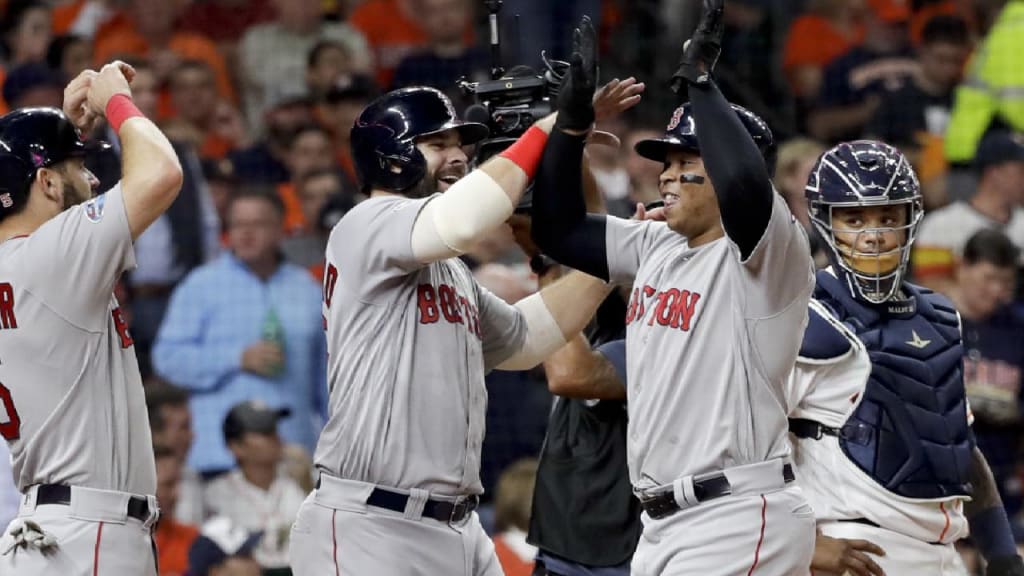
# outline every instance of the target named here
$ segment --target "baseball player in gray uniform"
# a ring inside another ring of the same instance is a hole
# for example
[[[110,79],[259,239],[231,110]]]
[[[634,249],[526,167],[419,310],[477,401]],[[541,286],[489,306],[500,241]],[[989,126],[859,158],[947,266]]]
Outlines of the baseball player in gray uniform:
[[[814,284],[808,238],[772,186],[763,156],[772,148],[771,133],[761,119],[740,107],[730,105],[709,78],[721,41],[723,0],[705,0],[701,24],[684,50],[679,77],[688,84],[690,101],[675,111],[663,138],[638,142],[637,152],[664,165],[659,184],[666,222],[634,221],[585,213],[577,170],[584,140],[565,131],[553,130],[537,178],[533,201],[533,235],[539,246],[558,261],[600,277],[634,284],[626,319],[628,402],[627,458],[631,481],[643,507],[643,533],[630,566],[633,575],[791,575],[808,573],[815,539],[814,513],[795,484],[787,446],[787,424],[783,385],[794,362],[807,317],[806,308]],[[585,43],[592,43],[593,30],[580,30]],[[589,82],[595,72],[571,81]]]
[[[493,368],[517,370],[535,366],[581,330],[610,289],[601,281],[577,272],[512,307],[479,286],[458,255],[511,216],[540,158],[554,117],[538,122],[506,150],[467,174],[467,158],[461,147],[479,141],[489,133],[484,125],[458,121],[448,97],[431,88],[410,88],[388,93],[366,107],[352,129],[353,155],[363,188],[371,197],[349,212],[332,231],[327,248],[323,303],[328,345],[329,418],[314,456],[320,474],[317,488],[306,500],[292,529],[290,560],[297,576],[386,574],[466,576],[502,574],[491,543],[474,512],[481,489],[479,470],[487,396],[483,375]]]
[[[132,243],[175,199],[183,175],[169,141],[132,104],[129,82],[134,70],[120,62],[82,73],[66,88],[64,110],[30,107],[0,117],[0,433],[11,449],[15,482],[23,494],[19,514],[0,538],[0,575],[156,575],[151,530],[159,514],[155,496],[155,467],[141,378],[126,321],[112,292],[118,276],[134,265]],[[95,147],[81,143],[77,127],[87,129],[104,116],[122,141],[122,180],[105,194],[94,196],[97,179],[84,166],[84,157]]]

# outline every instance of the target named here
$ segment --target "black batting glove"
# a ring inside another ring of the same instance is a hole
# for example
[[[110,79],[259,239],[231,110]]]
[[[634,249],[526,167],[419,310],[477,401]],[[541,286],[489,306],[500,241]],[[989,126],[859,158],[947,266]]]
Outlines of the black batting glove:
[[[593,97],[596,89],[598,76],[598,65],[596,33],[589,17],[584,15],[578,28],[574,29],[573,50],[568,71],[559,90],[557,104],[558,115],[555,124],[556,129],[585,131],[590,129],[595,119],[593,104]]]
[[[703,0],[703,7],[700,21],[692,37],[684,43],[678,71],[673,75],[672,90],[678,94],[687,83],[699,86],[707,84],[710,80],[710,76],[721,52],[721,45],[724,32],[724,0]]]

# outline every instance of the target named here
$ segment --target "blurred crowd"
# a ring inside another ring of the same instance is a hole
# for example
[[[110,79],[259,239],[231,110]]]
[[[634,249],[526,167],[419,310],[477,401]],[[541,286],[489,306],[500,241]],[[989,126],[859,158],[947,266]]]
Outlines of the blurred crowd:
[[[288,527],[314,480],[311,455],[326,411],[325,350],[320,303],[323,254],[330,229],[363,196],[349,154],[349,129],[361,109],[381,92],[410,85],[431,85],[448,93],[461,110],[474,102],[455,83],[488,79],[492,65],[483,3],[472,0],[0,0],[2,109],[61,105],[64,83],[82,70],[119,58],[134,65],[133,100],[173,141],[186,177],[176,204],[136,242],[138,267],[118,283],[118,298],[127,312],[147,387],[164,518],[158,530],[161,574],[206,574],[230,564],[230,574],[285,573]],[[1024,542],[1021,371],[1024,366],[1024,313],[1018,279],[1024,242],[1024,92],[1024,0],[728,0],[726,42],[716,74],[726,96],[766,118],[776,135],[775,183],[799,220],[809,227],[803,186],[818,154],[835,142],[870,136],[898,146],[912,159],[923,186],[927,211],[912,259],[914,281],[950,295],[962,314],[967,384],[978,440],[997,477],[1008,512]],[[566,58],[571,24],[589,13],[600,27],[603,80],[635,76],[649,85],[642,105],[601,128],[620,137],[622,147],[593,147],[588,159],[611,213],[628,216],[637,202],[657,200],[660,166],[633,153],[634,142],[658,135],[675,102],[667,87],[685,30],[693,25],[692,0],[504,0],[502,64],[541,68],[541,48],[552,58]],[[552,401],[541,371],[489,374],[488,431],[484,446],[485,524],[501,536],[495,540],[508,575],[528,574],[534,552],[526,542],[533,476]],[[510,230],[502,230],[465,257],[481,284],[512,303],[533,292],[537,285]],[[117,134],[103,127],[94,136],[114,145],[92,168],[106,189],[119,179]],[[9,473],[0,473],[0,526],[18,509]]]

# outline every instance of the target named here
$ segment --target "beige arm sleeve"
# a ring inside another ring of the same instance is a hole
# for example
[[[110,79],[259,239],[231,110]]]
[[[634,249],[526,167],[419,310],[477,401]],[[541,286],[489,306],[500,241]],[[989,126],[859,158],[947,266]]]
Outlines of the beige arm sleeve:
[[[542,295],[538,292],[516,303],[515,307],[522,313],[527,325],[526,337],[520,350],[496,368],[502,370],[525,370],[533,368],[539,364],[546,358],[567,344],[564,334],[545,303]]]
[[[478,168],[461,179],[444,193],[430,201],[422,209],[413,227],[411,240],[413,253],[416,259],[424,264],[457,256],[467,251],[486,233],[498,227],[512,215],[514,208],[508,195],[498,182],[485,171]]]

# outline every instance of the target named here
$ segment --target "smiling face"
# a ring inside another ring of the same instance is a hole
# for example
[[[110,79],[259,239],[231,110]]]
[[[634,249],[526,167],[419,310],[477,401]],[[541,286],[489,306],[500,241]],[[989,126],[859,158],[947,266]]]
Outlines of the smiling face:
[[[468,173],[468,158],[462,147],[461,139],[457,130],[453,129],[421,137],[416,140],[416,147],[424,156],[427,166],[426,173],[421,181],[408,195],[412,197],[425,197],[436,192],[445,192],[460,179]]]
[[[659,192],[664,203],[666,220],[670,228],[692,240],[716,232],[721,232],[721,218],[716,196],[699,154],[683,150],[672,150],[667,155],[664,169],[659,178]]]

